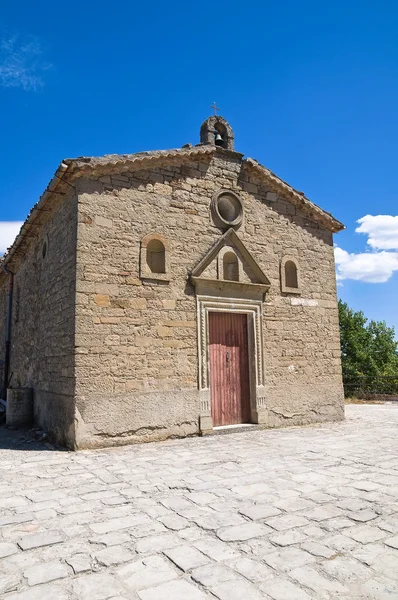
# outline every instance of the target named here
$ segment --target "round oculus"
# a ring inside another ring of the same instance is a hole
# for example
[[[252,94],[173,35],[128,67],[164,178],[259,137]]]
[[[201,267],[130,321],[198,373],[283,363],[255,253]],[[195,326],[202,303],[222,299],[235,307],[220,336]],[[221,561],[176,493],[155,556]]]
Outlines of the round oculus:
[[[231,226],[235,226],[240,224],[242,220],[243,212],[242,204],[238,196],[231,192],[226,191],[218,194],[214,200],[214,207],[216,215],[222,223]]]

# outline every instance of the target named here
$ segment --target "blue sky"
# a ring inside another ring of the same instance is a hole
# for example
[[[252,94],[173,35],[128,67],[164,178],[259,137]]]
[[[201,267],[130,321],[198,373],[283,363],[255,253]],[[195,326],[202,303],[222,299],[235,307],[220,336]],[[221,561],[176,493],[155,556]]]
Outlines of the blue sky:
[[[22,0],[0,6],[0,116],[1,132],[0,159],[3,173],[0,182],[0,253],[14,230],[10,222],[23,220],[63,158],[178,147],[187,142],[197,143],[200,123],[211,113],[209,106],[215,99],[235,131],[235,149],[260,161],[346,224],[347,230],[336,236],[340,296],[356,309],[362,309],[369,318],[383,319],[398,329],[396,302],[398,287],[398,193],[396,181],[398,126],[398,5],[395,1],[339,0],[330,3],[301,0],[236,2],[232,0],[201,3],[173,2],[91,1],[62,3]]]

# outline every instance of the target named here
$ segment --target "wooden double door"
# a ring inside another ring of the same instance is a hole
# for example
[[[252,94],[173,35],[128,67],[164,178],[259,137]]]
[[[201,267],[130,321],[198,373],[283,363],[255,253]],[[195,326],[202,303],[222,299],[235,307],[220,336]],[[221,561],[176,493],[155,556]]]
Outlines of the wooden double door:
[[[209,312],[210,391],[211,399],[211,412],[214,426],[230,425],[250,422],[251,413],[250,408],[250,386],[248,344],[248,332],[247,315],[233,312]]]

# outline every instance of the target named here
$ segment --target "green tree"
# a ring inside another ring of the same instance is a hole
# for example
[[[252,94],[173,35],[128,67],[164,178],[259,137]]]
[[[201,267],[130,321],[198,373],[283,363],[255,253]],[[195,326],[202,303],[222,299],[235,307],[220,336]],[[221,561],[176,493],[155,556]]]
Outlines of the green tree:
[[[393,327],[388,327],[384,321],[368,321],[362,311],[355,311],[342,301],[338,300],[341,346],[342,366],[346,395],[354,395],[363,386],[374,391],[396,393],[398,389],[398,344],[395,340],[395,331]],[[395,379],[380,379],[384,377],[397,378]]]

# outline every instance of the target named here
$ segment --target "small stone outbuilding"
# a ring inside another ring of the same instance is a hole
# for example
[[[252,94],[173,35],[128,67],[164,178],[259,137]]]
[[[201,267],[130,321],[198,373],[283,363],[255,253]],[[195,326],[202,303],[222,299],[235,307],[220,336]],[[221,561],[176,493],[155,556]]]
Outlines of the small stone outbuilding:
[[[0,357],[4,390],[12,401],[18,393],[31,395],[35,423],[49,432],[60,442],[72,448],[93,447],[210,433],[216,428],[253,423],[266,428],[344,419],[344,411],[333,243],[333,234],[343,228],[342,224],[259,163],[235,151],[233,130],[222,117],[212,116],[201,125],[199,145],[164,151],[64,160],[4,258],[0,278]]]

